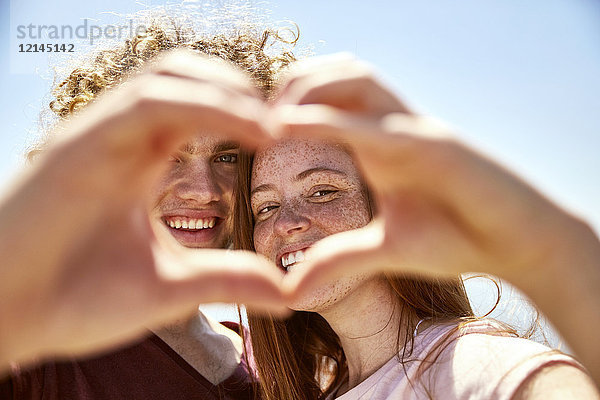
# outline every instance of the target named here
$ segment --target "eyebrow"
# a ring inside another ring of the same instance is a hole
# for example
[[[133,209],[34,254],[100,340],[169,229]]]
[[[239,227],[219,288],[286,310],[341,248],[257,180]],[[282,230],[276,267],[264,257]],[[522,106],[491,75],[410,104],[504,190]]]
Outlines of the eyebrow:
[[[216,144],[212,149],[212,153],[218,153],[224,151],[230,150],[239,149],[240,145],[237,141],[223,141]],[[180,151],[184,153],[191,154],[191,155],[199,153],[199,147],[192,142],[187,142]]]
[[[334,169],[322,167],[315,167],[317,168],[312,168],[304,171],[298,174],[293,180],[297,181],[305,179],[311,175],[317,173],[325,172],[328,173],[332,173],[346,178],[347,174],[341,171]],[[261,192],[277,190],[276,189],[275,185],[271,184],[264,184],[257,187],[251,191],[250,196],[251,198],[255,194]]]
[[[214,148],[212,152],[216,153],[224,151],[232,150],[241,148],[240,147],[240,143],[235,141],[226,141],[218,143]]]
[[[304,171],[298,174],[295,178],[296,182],[297,181],[305,179],[311,175],[317,173],[325,172],[328,173],[332,173],[346,178],[347,174],[341,171],[335,169],[323,167],[315,167],[317,168],[312,168]]]
[[[269,191],[273,191],[276,189],[274,185],[272,184],[264,184],[255,188],[251,191],[250,196],[251,197],[255,194],[261,192]]]

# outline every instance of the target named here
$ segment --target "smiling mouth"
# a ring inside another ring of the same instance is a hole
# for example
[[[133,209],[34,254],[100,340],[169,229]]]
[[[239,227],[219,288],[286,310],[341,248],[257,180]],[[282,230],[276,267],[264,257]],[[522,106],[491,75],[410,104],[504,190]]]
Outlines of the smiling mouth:
[[[305,260],[305,252],[308,248],[303,249],[283,254],[280,259],[280,264],[285,271],[289,272],[297,265]]]
[[[177,230],[188,231],[197,231],[207,229],[211,229],[218,223],[218,218],[214,217],[206,218],[195,219],[191,218],[173,217],[168,217],[164,219],[165,224],[169,227]]]

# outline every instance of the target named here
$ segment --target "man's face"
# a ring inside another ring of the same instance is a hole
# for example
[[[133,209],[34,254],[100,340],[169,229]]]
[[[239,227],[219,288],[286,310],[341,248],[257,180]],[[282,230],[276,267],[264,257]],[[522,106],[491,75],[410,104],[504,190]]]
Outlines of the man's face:
[[[171,167],[155,188],[153,195],[154,200],[149,214],[153,226],[159,236],[163,235],[167,232],[185,247],[198,248],[225,248],[229,242],[232,231],[232,208],[233,204],[232,193],[237,175],[237,159],[240,147],[236,143],[215,138],[198,136],[195,140],[189,143],[171,157]]]

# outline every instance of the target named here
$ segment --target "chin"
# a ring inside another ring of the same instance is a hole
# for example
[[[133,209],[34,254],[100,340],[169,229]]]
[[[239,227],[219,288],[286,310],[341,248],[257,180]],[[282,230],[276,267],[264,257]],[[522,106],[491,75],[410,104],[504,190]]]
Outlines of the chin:
[[[361,275],[340,278],[334,282],[328,283],[314,290],[297,301],[288,305],[289,308],[295,311],[307,311],[319,313],[326,312],[333,307],[338,306],[342,306],[345,302],[362,284],[368,275]]]

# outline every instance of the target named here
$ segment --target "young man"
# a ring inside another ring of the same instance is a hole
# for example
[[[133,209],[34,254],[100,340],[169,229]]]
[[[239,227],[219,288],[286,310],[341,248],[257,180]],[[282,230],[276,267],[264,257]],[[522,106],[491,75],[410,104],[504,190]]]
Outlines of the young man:
[[[248,371],[242,359],[242,340],[236,332],[210,319],[197,310],[193,310],[190,314],[167,326],[155,330],[155,334],[149,333],[146,338],[132,345],[107,354],[80,359],[46,363],[36,368],[22,371],[15,370],[10,382],[3,385],[2,398],[30,398],[77,399],[100,398],[111,399],[218,398],[221,393],[226,399],[251,398]],[[154,191],[155,204],[150,211],[151,222],[160,240],[169,244],[168,234],[177,243],[168,245],[202,249],[226,247],[231,233],[231,216],[232,194],[236,171],[237,147],[222,139],[211,137],[199,137],[177,153],[170,169]],[[123,290],[136,290],[124,286]]]
[[[252,398],[249,372],[242,355],[243,343],[238,333],[206,317],[196,309],[199,301],[244,301],[273,310],[282,296],[277,284],[280,273],[253,255],[211,253],[201,249],[225,249],[229,245],[232,228],[232,193],[237,173],[238,140],[253,146],[268,134],[254,121],[274,81],[272,60],[262,52],[266,37],[241,36],[224,39],[183,39],[155,26],[143,37],[98,58],[92,68],[75,70],[56,90],[51,107],[65,122],[51,140],[50,151],[43,150],[34,167],[66,154],[65,168],[41,183],[66,182],[55,189],[61,199],[72,193],[67,220],[80,222],[81,227],[65,226],[65,231],[81,230],[72,240],[89,240],[89,246],[58,258],[72,262],[57,281],[62,292],[45,282],[40,290],[47,300],[34,305],[29,319],[19,315],[7,320],[28,333],[28,320],[48,330],[45,344],[37,339],[15,343],[12,360],[26,361],[24,368],[13,364],[9,378],[0,386],[1,398],[99,399],[230,398]],[[199,48],[202,42],[202,53],[218,54],[253,72],[254,83],[225,63],[208,62],[190,54],[173,54],[123,86],[118,83],[135,68],[140,68],[164,49],[176,47]],[[31,358],[83,352],[117,343],[140,334],[140,318],[150,327],[169,318],[177,321],[158,328],[133,344],[110,353],[35,365]],[[86,220],[105,220],[107,232],[87,232]],[[164,271],[171,287],[157,284],[156,271]],[[120,188],[106,189],[115,185],[115,175],[124,181]],[[155,240],[156,247],[143,242],[149,237]],[[73,113],[91,100],[96,100],[80,112]],[[250,55],[258,60],[259,66],[246,59]],[[150,225],[140,211],[148,212]],[[129,314],[118,307],[132,307]],[[81,171],[68,167],[82,165]],[[116,265],[111,272],[106,265]],[[80,336],[81,343],[71,340]]]

